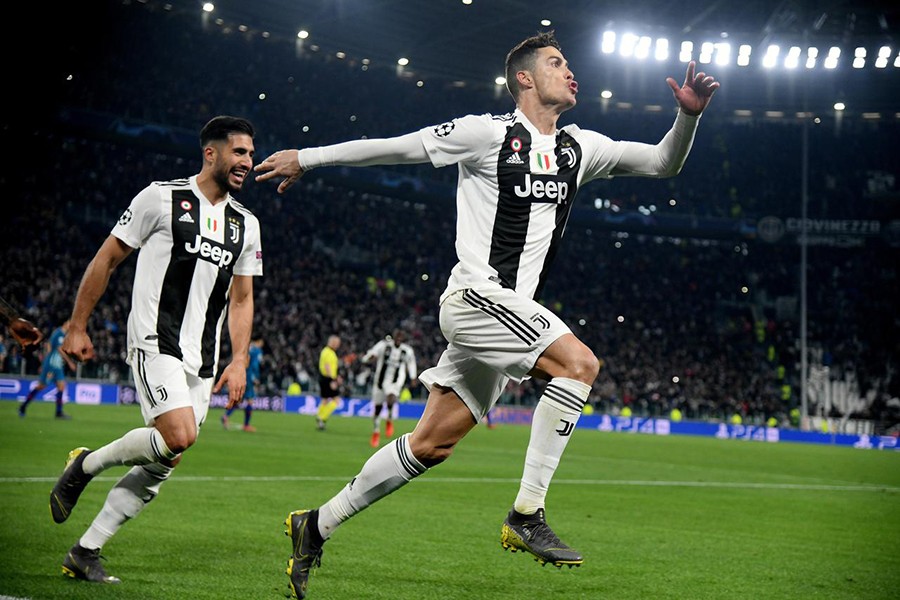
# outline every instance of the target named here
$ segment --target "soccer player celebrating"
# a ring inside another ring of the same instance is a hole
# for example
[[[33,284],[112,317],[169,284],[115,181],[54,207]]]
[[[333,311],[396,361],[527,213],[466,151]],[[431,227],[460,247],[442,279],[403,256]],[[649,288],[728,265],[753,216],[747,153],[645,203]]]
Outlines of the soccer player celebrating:
[[[560,540],[545,521],[545,499],[550,482],[599,372],[599,361],[558,316],[537,301],[549,273],[579,186],[592,180],[617,176],[671,177],[680,172],[692,145],[699,118],[719,84],[689,63],[683,85],[666,78],[679,108],[674,124],[656,145],[616,140],[574,125],[556,126],[561,114],[575,106],[579,87],[553,33],[542,33],[518,43],[506,56],[506,82],[517,108],[507,115],[470,115],[394,138],[357,140],[324,147],[277,151],[256,167],[258,181],[280,180],[278,191],[283,193],[305,172],[321,166],[359,166],[431,162],[436,167],[458,165],[456,250],[458,259],[440,300],[440,324],[448,344],[437,365],[418,376],[430,391],[426,407],[413,432],[377,449],[350,483],[318,509],[293,511],[285,521],[294,546],[288,570],[292,592],[300,598],[306,594],[310,567],[319,563],[325,542],[343,522],[448,458],[456,444],[488,413],[508,381],[536,377],[549,382],[533,413],[531,433],[518,494],[500,530],[502,547],[530,552],[543,564],[580,566],[583,555]]]
[[[410,382],[416,382],[417,370],[414,351],[411,346],[405,342],[406,333],[399,329],[395,329],[392,336],[387,336],[371,347],[362,358],[363,363],[375,362],[372,387],[373,431],[370,443],[372,447],[378,447],[380,443],[380,424],[384,412],[385,434],[387,438],[393,438],[393,408],[409,376]]]
[[[93,451],[81,447],[70,451],[66,467],[49,496],[53,521],[64,523],[90,480],[110,467],[123,465],[132,467],[111,489],[102,509],[82,537],[69,550],[61,568],[69,577],[102,583],[119,583],[119,579],[107,574],[99,559],[101,548],[127,520],[134,518],[157,494],[185,451],[193,445],[207,414],[211,393],[227,385],[230,407],[243,398],[253,315],[253,277],[263,274],[259,223],[254,215],[231,196],[240,191],[254,163],[254,128],[248,120],[222,115],[211,119],[200,132],[203,163],[199,174],[175,181],[153,182],[136,195],[86,269],[79,287],[62,352],[80,362],[94,357],[93,345],[87,330],[88,318],[108,285],[113,270],[139,247],[127,331],[128,355],[145,424]],[[227,314],[233,358],[214,386],[223,325]]]

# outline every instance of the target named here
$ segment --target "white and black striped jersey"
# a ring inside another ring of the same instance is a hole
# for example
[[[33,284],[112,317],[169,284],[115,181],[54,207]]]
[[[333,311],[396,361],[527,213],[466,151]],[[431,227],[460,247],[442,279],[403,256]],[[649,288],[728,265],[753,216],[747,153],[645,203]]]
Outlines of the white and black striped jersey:
[[[458,164],[457,219],[456,249],[459,261],[452,271],[442,299],[458,289],[495,285],[509,288],[535,299],[540,295],[562,236],[579,186],[594,179],[610,176],[622,154],[622,145],[601,134],[571,125],[564,126],[553,135],[542,135],[519,109],[501,116],[487,114],[465,116],[437,126],[422,128],[419,134],[434,167]]]
[[[373,385],[378,389],[394,386],[403,386],[406,382],[406,378],[414,379],[418,376],[415,356],[412,347],[405,343],[396,344],[390,335],[378,342],[365,353],[362,360],[366,362],[373,358],[377,358],[373,376]]]
[[[262,255],[260,229],[257,218],[232,197],[213,205],[203,196],[193,176],[186,179],[151,183],[136,196],[111,231],[113,235],[132,248],[139,248],[127,332],[129,346],[173,356],[183,361],[186,372],[202,377],[213,377],[217,367],[222,326],[225,320],[233,275],[262,276]]]

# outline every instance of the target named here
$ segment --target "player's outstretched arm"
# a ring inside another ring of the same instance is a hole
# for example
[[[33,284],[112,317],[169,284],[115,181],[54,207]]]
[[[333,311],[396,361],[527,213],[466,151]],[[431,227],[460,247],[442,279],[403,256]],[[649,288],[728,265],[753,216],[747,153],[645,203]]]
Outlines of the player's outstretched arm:
[[[415,132],[392,138],[356,140],[333,145],[299,150],[281,150],[274,153],[253,168],[258,174],[255,181],[265,181],[281,178],[277,191],[282,194],[299,179],[306,171],[323,166],[354,166],[358,167],[380,165],[413,164],[429,162],[429,157],[418,133]]]
[[[696,62],[691,61],[688,65],[683,85],[679,86],[675,79],[670,77],[666,79],[682,111],[691,116],[699,116],[708,105],[713,95],[720,85],[713,77],[703,72],[695,73]]]
[[[129,256],[133,249],[111,234],[104,242],[86,269],[79,286],[67,333],[60,350],[63,355],[77,361],[89,360],[95,356],[93,344],[86,330],[88,320],[95,306],[107,288],[111,274],[124,259]]]

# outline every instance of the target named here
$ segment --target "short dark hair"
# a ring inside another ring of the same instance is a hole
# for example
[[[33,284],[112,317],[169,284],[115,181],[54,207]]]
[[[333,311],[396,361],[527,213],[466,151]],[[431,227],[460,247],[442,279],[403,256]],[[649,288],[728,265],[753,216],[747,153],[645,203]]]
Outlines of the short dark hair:
[[[520,90],[516,77],[516,72],[523,70],[532,70],[534,67],[535,55],[538,49],[546,47],[551,47],[561,50],[560,46],[554,35],[554,31],[548,31],[539,33],[520,42],[508,53],[505,63],[505,74],[507,89],[517,102]]]
[[[253,125],[247,120],[243,118],[224,115],[220,115],[215,117],[205,124],[200,133],[200,138],[201,148],[206,147],[211,141],[227,141],[230,134],[244,134],[249,135],[252,139],[255,135],[255,131]]]

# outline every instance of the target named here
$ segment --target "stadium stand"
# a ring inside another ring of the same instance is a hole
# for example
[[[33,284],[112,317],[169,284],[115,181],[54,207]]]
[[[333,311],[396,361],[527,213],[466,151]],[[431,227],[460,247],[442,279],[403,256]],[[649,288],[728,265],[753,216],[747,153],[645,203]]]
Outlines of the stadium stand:
[[[664,415],[677,407],[686,418],[725,420],[737,412],[749,423],[775,419],[786,426],[799,400],[799,248],[794,237],[763,239],[757,226],[764,217],[783,225],[800,216],[802,123],[795,119],[737,118],[711,108],[680,176],[662,181],[616,179],[581,190],[554,275],[543,296],[605,363],[590,401],[601,411]],[[258,158],[277,148],[400,134],[471,112],[507,112],[511,102],[484,90],[415,83],[348,61],[297,52],[294,46],[203,27],[198,20],[119,5],[112,12],[117,40],[142,39],[129,53],[98,53],[74,79],[47,83],[55,99],[45,118],[6,126],[22,133],[29,160],[0,180],[3,193],[16,204],[0,225],[4,271],[0,295],[17,301],[44,331],[67,316],[82,270],[121,212],[146,181],[181,176],[197,167],[197,144],[190,133],[214,114],[245,115],[256,124]],[[435,364],[444,344],[437,322],[438,297],[454,262],[454,171],[422,166],[351,173],[335,169],[312,173],[284,197],[251,182],[238,198],[260,216],[266,273],[256,284],[256,328],[266,340],[262,393],[278,393],[294,381],[313,387],[317,352],[329,332],[340,332],[347,355],[359,355],[387,329],[398,325],[408,330],[422,368]],[[891,159],[898,121],[825,120],[810,127],[809,216],[819,220],[852,220],[860,230],[819,236],[808,248],[809,338],[816,365],[829,367],[833,377],[852,377],[872,400],[858,417],[875,420],[883,432],[897,427],[898,411],[890,401],[900,396],[897,266],[900,262],[898,167]],[[100,359],[82,367],[81,377],[124,381],[130,376],[124,361],[125,325],[133,259],[122,265],[93,319],[92,334]],[[670,126],[671,114],[608,113],[599,104],[586,103],[572,113],[578,122],[615,138],[651,141]],[[40,366],[37,357],[8,346],[0,372],[35,374]],[[537,383],[510,388],[500,401],[528,405],[540,395]],[[363,393],[360,365],[344,364],[348,393]],[[409,100],[400,111],[392,101],[398,96]]]

